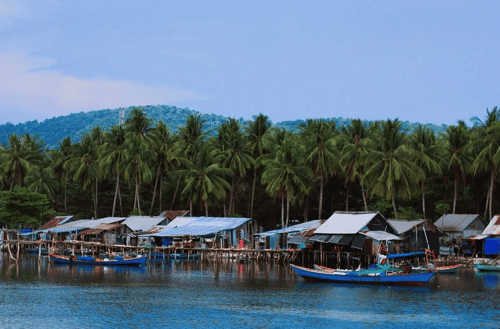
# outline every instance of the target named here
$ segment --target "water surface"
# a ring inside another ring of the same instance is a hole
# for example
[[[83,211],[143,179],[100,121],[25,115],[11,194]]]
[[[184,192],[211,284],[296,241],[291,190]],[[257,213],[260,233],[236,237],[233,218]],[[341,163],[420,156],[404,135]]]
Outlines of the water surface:
[[[10,266],[5,253],[0,262],[0,328],[48,327],[53,328],[157,328],[161,327],[244,328],[361,328],[372,327],[399,328],[405,327],[420,328],[498,328],[500,324],[500,273],[477,273],[471,269],[462,270],[459,275],[438,275],[425,287],[395,287],[321,283],[306,283],[287,266],[267,263],[240,264],[235,262],[212,263],[208,262],[171,260],[150,262],[144,267],[100,267],[57,265],[49,262],[47,257],[42,257],[40,264],[36,255],[23,254],[18,268]]]

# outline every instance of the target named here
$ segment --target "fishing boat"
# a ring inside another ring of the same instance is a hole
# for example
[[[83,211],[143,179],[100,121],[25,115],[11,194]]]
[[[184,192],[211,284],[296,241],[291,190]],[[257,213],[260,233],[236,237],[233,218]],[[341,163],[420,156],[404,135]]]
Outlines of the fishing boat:
[[[320,282],[354,283],[362,284],[389,285],[397,285],[420,286],[425,284],[433,277],[434,273],[429,271],[420,273],[392,272],[374,273],[361,273],[357,271],[339,272],[338,271],[332,272],[307,268],[295,265],[291,265],[295,272],[307,281]]]
[[[458,265],[443,266],[439,266],[436,268],[436,272],[439,274],[456,273],[458,273],[460,269],[463,265],[461,264],[456,264]]]
[[[36,254],[40,254],[45,256],[49,254],[48,250],[46,248],[42,248],[40,252],[40,249],[38,248],[34,248],[36,249],[27,249],[26,251],[29,253]]]
[[[113,259],[103,258],[105,259],[97,258],[90,256],[74,256],[76,255],[67,256],[59,255],[55,253],[51,253],[50,256],[51,261],[57,263],[75,265],[88,265],[111,266],[122,266],[126,265],[131,266],[139,266],[143,265],[146,261],[148,257],[147,256],[125,257],[117,256]]]
[[[477,263],[479,264],[475,264],[475,268],[479,271],[500,271],[500,264],[496,265],[496,264],[487,264]]]

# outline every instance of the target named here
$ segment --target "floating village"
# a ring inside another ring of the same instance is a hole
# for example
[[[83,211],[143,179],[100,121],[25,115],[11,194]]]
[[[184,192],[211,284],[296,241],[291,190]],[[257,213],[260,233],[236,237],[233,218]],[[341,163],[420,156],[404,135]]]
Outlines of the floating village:
[[[478,214],[445,214],[433,223],[426,220],[415,220],[411,221],[386,219],[378,212],[335,212],[326,220],[314,220],[270,231],[263,231],[252,218],[208,217],[191,217],[187,211],[166,211],[157,216],[110,217],[88,220],[77,219],[72,216],[57,216],[35,229],[2,229],[0,237],[2,251],[8,252],[10,261],[16,263],[21,252],[33,253],[41,257],[50,257],[51,262],[73,265],[120,266],[140,266],[149,261],[167,259],[183,259],[199,261],[233,261],[244,263],[256,261],[277,262],[288,264],[307,281],[323,281],[399,285],[423,285],[436,274],[447,273],[459,273],[461,268],[474,266],[477,271],[500,271],[500,215],[496,215],[488,223]]]

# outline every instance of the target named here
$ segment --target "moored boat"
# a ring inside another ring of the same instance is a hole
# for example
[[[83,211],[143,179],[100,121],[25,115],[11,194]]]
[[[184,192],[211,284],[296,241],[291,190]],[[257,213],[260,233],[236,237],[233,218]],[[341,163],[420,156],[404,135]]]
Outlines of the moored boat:
[[[311,269],[295,265],[291,265],[295,272],[307,281],[331,282],[344,283],[372,284],[385,285],[397,285],[420,286],[428,282],[433,276],[435,272],[409,273],[399,272],[377,273],[370,273],[364,274],[354,271],[344,272],[346,273],[335,272],[331,273],[326,271]]]
[[[475,264],[475,268],[479,271],[500,271],[500,265],[487,264],[483,264],[477,263],[479,264]]]
[[[456,264],[458,265],[443,266],[439,266],[436,268],[436,272],[439,274],[454,273],[458,273],[460,269],[463,265],[461,264]]]
[[[50,253],[50,260],[56,263],[76,265],[88,265],[111,266],[139,266],[143,265],[146,261],[148,257],[147,256],[127,257],[116,257],[113,259],[104,258],[106,259],[95,258],[91,256],[65,256],[59,255],[55,253]]]

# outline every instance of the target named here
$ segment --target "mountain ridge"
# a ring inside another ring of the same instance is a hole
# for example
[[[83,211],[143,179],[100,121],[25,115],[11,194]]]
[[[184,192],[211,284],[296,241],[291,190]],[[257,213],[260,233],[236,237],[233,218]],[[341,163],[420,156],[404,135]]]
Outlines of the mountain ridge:
[[[15,124],[9,122],[0,125],[0,143],[7,145],[9,136],[12,134],[21,135],[27,133],[34,136],[37,136],[46,143],[47,148],[52,149],[58,147],[58,142],[70,135],[72,142],[78,142],[83,135],[91,131],[94,127],[99,126],[105,130],[109,130],[111,126],[119,124],[119,108],[115,109],[104,109],[86,112],[79,112],[47,119],[40,122],[36,120]],[[132,106],[125,109],[125,120],[133,108],[143,108],[148,116],[152,118],[154,122],[163,121],[176,133],[178,127],[184,125],[187,116],[191,114],[200,114],[202,118],[206,120],[205,131],[214,132],[228,117],[215,114],[206,114],[187,108],[179,108],[175,106],[161,105],[148,105],[144,106]],[[306,120],[297,119],[273,123],[273,126],[286,129],[292,131],[297,131],[296,127],[302,123],[306,122]],[[335,118],[325,118],[323,119],[335,121],[337,126],[347,125],[354,119],[348,119],[340,117]],[[440,126],[432,124],[424,124],[437,133],[443,132],[448,127],[444,124]],[[410,131],[420,123],[413,123],[406,121],[402,121],[404,128]],[[242,118],[237,119],[244,124],[247,121]],[[374,120],[363,120],[369,122]]]

